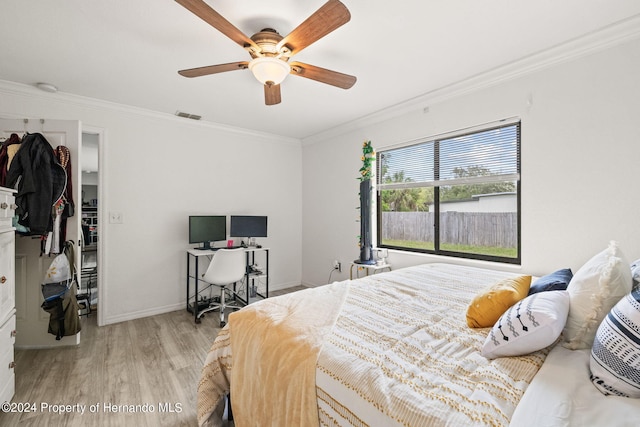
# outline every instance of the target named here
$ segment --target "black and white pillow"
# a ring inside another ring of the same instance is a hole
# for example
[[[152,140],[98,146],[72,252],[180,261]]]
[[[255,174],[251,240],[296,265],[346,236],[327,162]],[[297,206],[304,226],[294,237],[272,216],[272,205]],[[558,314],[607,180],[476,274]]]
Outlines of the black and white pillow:
[[[601,323],[597,331],[592,349],[590,362],[591,380],[597,389],[606,395],[614,395],[627,397],[640,398],[640,290],[636,289],[618,302],[611,310]]]
[[[501,316],[489,333],[481,350],[481,354],[490,359],[501,357],[525,355],[546,348],[557,340],[565,325],[569,310],[570,298],[567,291],[547,291],[533,294],[516,303]]]
[[[631,264],[631,271],[633,283],[633,288],[636,289],[640,288],[640,259],[638,259]]]

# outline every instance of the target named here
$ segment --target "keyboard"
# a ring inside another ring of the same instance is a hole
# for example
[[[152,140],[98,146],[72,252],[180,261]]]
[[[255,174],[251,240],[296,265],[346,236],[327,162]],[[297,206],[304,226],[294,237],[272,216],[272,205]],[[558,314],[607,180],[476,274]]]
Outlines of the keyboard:
[[[194,250],[209,251],[217,251],[221,249],[235,249],[242,248],[242,246],[236,246],[228,247],[224,246],[226,247],[217,247],[205,248],[199,247],[193,248]]]

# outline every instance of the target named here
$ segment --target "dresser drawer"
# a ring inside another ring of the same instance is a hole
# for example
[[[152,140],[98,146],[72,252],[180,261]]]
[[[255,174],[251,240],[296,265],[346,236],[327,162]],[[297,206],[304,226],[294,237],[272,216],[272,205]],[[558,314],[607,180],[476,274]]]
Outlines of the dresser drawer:
[[[13,348],[15,341],[16,318],[14,313],[0,328],[0,352],[4,352],[6,349],[10,349],[13,353]]]
[[[12,219],[14,216],[16,207],[14,194],[9,190],[4,190],[4,189],[0,191],[0,230],[12,228]]]
[[[15,234],[13,231],[0,232],[0,326],[10,317],[15,309],[15,248],[14,250]]]
[[[15,329],[16,325],[15,320],[15,315],[12,315],[0,328],[0,403],[10,401],[15,392],[15,378],[14,357]]]

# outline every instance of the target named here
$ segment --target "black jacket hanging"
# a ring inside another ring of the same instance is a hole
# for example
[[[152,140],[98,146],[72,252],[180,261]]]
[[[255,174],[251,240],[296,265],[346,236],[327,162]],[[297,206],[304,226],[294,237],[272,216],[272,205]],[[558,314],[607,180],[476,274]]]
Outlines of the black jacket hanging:
[[[13,159],[7,175],[7,186],[17,190],[16,198],[18,223],[29,229],[28,235],[44,235],[53,229],[52,207],[64,193],[66,185],[66,174],[64,169],[57,161],[52,147],[43,135],[38,133],[24,135],[20,148]]]

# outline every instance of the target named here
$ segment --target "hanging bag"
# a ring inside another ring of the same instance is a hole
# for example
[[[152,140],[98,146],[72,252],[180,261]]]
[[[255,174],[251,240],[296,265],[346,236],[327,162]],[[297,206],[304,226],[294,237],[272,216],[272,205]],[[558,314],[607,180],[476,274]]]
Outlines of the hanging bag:
[[[73,280],[69,263],[67,257],[64,253],[55,257],[47,271],[42,286],[42,292],[45,302],[58,298],[63,298],[65,294],[70,287]]]
[[[56,340],[60,340],[63,336],[76,335],[81,329],[78,311],[79,307],[76,298],[76,289],[75,284],[76,276],[74,248],[72,242],[66,241],[64,247],[64,252],[55,258],[48,269],[41,287],[44,300],[41,308],[50,314],[48,332],[56,336]]]

